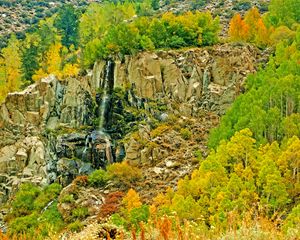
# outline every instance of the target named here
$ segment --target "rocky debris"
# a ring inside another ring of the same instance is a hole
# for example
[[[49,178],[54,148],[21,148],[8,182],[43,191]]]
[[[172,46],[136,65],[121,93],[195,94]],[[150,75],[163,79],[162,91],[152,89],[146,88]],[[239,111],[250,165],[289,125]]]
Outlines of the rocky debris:
[[[143,200],[147,202],[158,194],[167,190],[167,188],[176,189],[178,180],[189,174],[200,165],[199,159],[207,156],[208,150],[206,146],[210,129],[218,124],[219,118],[215,113],[205,112],[203,117],[196,118],[182,118],[166,125],[162,125],[151,131],[148,126],[140,125],[138,131],[127,137],[127,143],[125,143],[126,158],[131,165],[138,166],[142,171],[143,179],[131,186],[138,191]],[[187,139],[182,133],[182,129],[188,128],[192,135]]]
[[[3,197],[2,201],[5,201],[7,196],[7,192],[17,187],[19,183],[26,181],[38,182],[41,184],[47,184],[47,179],[46,163],[45,154],[46,150],[44,145],[40,138],[36,136],[26,137],[12,145],[8,145],[0,149],[0,170],[1,180],[0,191],[2,192],[1,196]]]
[[[74,210],[79,209],[86,209],[86,216],[83,217],[92,216],[96,216],[100,211],[101,206],[104,202],[104,193],[98,190],[91,187],[81,186],[73,182],[73,183],[64,188],[60,194],[58,201],[59,201],[58,208],[63,218],[67,222],[72,222],[77,217],[79,217],[74,214]],[[88,222],[91,219],[87,219]]]

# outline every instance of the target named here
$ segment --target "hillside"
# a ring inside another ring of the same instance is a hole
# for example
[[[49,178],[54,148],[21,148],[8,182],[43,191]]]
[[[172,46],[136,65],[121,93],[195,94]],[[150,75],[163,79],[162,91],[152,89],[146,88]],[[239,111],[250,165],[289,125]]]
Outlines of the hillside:
[[[300,144],[300,63],[300,3],[296,0],[246,1],[153,1],[115,3],[109,2],[88,4],[79,11],[77,6],[68,4],[60,6],[55,14],[42,20],[20,39],[12,33],[5,47],[0,50],[0,239],[83,239],[154,240],[197,239],[258,239],[299,240],[300,180],[299,168]]]
[[[88,4],[92,2],[100,2],[96,0],[65,0],[57,1],[45,0],[41,1],[29,0],[0,0],[0,29],[1,43],[0,48],[6,45],[1,41],[6,41],[10,33],[14,32],[20,37],[24,37],[25,31],[37,24],[41,20],[51,16],[56,13],[60,9],[62,5],[67,4],[71,4],[76,7],[80,9],[85,9]]]

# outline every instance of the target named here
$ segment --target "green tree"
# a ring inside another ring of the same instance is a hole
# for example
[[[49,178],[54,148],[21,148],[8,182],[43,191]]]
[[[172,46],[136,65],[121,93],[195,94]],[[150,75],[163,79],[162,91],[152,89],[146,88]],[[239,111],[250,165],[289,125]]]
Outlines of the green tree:
[[[39,69],[39,60],[38,62],[39,56],[39,45],[41,41],[38,35],[39,34],[27,34],[25,39],[23,43],[23,46],[21,50],[22,54],[22,66],[23,80],[31,82],[33,74]]]
[[[58,30],[62,36],[61,43],[68,48],[72,45],[77,49],[79,42],[79,14],[78,14],[73,6],[69,4],[61,8],[55,20],[55,26]]]
[[[269,7],[270,15],[271,22],[276,26],[283,25],[292,26],[292,24],[296,22],[300,22],[300,2],[297,0],[272,0],[270,3]]]

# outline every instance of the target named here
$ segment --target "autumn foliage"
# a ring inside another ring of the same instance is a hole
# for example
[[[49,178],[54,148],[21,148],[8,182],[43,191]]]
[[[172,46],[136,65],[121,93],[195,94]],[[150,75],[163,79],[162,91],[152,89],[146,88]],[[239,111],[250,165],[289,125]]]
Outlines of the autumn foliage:
[[[101,206],[99,215],[98,216],[99,218],[103,218],[111,215],[119,210],[122,203],[122,200],[124,196],[124,193],[122,192],[111,192],[113,193],[109,193],[105,198],[105,203]]]
[[[244,20],[239,13],[233,16],[230,22],[229,31],[229,36],[232,41],[237,41],[252,42],[262,47],[267,46],[270,42],[269,38],[273,28],[267,28],[263,21],[259,12],[257,8],[251,8],[245,15]]]

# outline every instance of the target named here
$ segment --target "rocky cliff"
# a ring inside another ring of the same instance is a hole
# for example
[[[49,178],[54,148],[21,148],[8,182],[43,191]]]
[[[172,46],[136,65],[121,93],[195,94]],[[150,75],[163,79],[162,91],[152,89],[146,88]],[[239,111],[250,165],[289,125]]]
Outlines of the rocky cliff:
[[[66,186],[75,176],[90,173],[94,169],[105,165],[108,160],[108,151],[112,152],[111,157],[113,161],[119,161],[125,158],[137,163],[151,161],[153,172],[159,175],[164,169],[159,167],[160,162],[170,156],[170,151],[181,149],[195,149],[195,142],[185,142],[183,138],[168,130],[164,138],[157,138],[150,134],[150,128],[173,117],[192,120],[192,125],[206,136],[215,116],[208,113],[222,114],[243,88],[243,84],[247,75],[255,71],[257,63],[264,60],[258,50],[248,46],[219,45],[212,48],[194,49],[171,51],[146,52],[127,57],[121,61],[115,59],[114,76],[109,84],[111,89],[109,108],[106,112],[107,124],[106,132],[110,137],[109,141],[96,131],[99,119],[105,77],[106,61],[96,62],[94,68],[84,76],[59,81],[52,75],[30,86],[22,92],[10,93],[0,108],[0,164],[1,202],[5,201],[13,189],[21,182],[30,181],[43,185],[57,180]],[[172,158],[168,160],[167,167],[172,168],[177,164]],[[187,163],[193,157],[183,153],[177,158],[185,158]],[[130,134],[134,129],[138,132],[138,139]],[[154,144],[141,144],[141,139]],[[205,118],[210,124],[202,124]],[[189,169],[182,173],[187,174]]]

